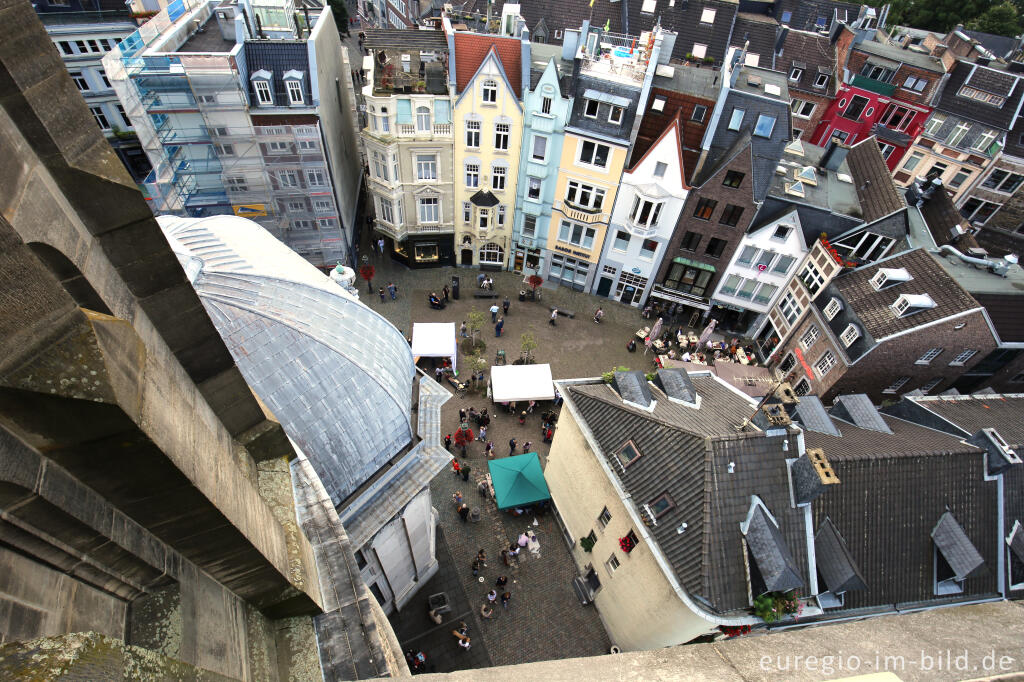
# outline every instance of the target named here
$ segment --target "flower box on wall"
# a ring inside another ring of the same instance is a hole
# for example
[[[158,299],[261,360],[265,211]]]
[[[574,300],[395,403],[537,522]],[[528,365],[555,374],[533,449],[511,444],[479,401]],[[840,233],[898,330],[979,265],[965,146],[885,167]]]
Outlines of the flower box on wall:
[[[632,530],[626,535],[619,538],[620,549],[627,554],[631,553],[637,545],[638,541],[634,532]]]

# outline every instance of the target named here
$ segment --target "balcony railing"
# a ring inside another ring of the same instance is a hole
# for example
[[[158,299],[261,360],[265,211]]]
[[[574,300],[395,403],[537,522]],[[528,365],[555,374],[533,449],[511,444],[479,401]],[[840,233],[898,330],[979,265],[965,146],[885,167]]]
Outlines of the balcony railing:
[[[433,137],[451,137],[451,124],[434,124],[429,128],[424,130],[418,128],[413,124],[397,124],[396,129],[397,137],[420,137],[426,139]]]
[[[594,210],[590,210],[578,208],[567,202],[560,201],[554,203],[554,208],[558,210],[571,219],[578,222],[590,224],[591,223],[607,223],[609,219],[609,214],[600,212],[600,209]]]

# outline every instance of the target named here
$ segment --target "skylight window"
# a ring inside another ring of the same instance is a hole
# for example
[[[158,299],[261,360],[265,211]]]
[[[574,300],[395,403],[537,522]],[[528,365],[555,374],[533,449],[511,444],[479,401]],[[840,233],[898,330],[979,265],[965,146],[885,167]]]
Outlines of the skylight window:
[[[776,117],[763,114],[759,114],[754,130],[754,135],[766,138],[770,138],[772,134],[776,121]]]
[[[714,9],[705,8],[702,12],[701,17],[701,23],[710,24],[714,23],[717,11]]]
[[[816,173],[813,166],[806,166],[794,171],[794,178],[809,185],[816,186],[817,184]]]
[[[638,459],[641,456],[639,451],[632,441],[627,441],[617,453],[616,453],[620,463],[624,468]]]
[[[785,193],[795,196],[804,197],[805,193],[804,185],[799,180],[794,182],[785,184]]]
[[[744,109],[738,108],[734,108],[731,114],[728,129],[732,131],[738,131],[742,124],[745,112]]]

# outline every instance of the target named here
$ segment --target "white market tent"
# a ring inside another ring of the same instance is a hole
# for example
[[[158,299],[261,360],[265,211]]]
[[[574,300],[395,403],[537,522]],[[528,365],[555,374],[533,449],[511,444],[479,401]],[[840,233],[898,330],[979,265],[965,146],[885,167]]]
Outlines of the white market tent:
[[[514,401],[537,400],[552,400],[554,396],[554,388],[549,364],[536,364],[534,365],[508,365],[491,367],[492,400],[499,403]]]
[[[452,368],[456,370],[457,348],[455,323],[413,323],[412,354],[417,360],[421,357],[441,357],[450,359]]]

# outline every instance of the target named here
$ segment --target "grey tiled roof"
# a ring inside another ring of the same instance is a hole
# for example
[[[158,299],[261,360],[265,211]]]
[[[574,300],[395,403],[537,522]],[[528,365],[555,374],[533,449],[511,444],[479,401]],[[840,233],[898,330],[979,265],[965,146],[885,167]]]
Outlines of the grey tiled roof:
[[[915,397],[888,407],[885,411],[954,435],[968,437],[985,428],[995,428],[1012,448],[1024,447],[1024,394],[979,397],[963,396],[952,398],[943,398],[932,396]],[[909,404],[921,410],[914,413],[904,413],[899,408]]]
[[[867,334],[876,339],[911,329],[954,314],[978,308],[977,302],[923,249],[911,250],[840,275],[813,302],[821,308],[828,304],[831,297],[838,294],[844,305],[844,313],[850,311]],[[890,307],[900,294],[928,294],[937,306],[905,317],[897,317]],[[889,268],[906,268],[914,279],[877,291],[869,282],[880,267]],[[840,314],[829,324],[837,336],[843,331],[846,319]],[[856,342],[849,349],[855,350]]]
[[[767,16],[739,11],[736,16],[731,38],[730,45],[741,48],[744,46],[745,41],[749,40],[748,53],[759,55],[758,65],[765,68],[771,68],[776,36],[779,26],[775,20]]]
[[[841,395],[836,398],[831,411],[832,416],[863,429],[887,433],[892,432],[887,424],[866,394]]]
[[[951,512],[947,511],[940,518],[931,535],[940,552],[954,572],[956,579],[963,580],[978,571],[985,562]]]
[[[676,0],[674,7],[670,7],[668,0],[658,0],[653,13],[642,13],[643,0],[622,0],[622,7],[628,10],[628,31],[625,26],[623,31],[635,36],[652,28],[658,20],[663,28],[677,33],[672,57],[681,61],[686,54],[691,52],[695,43],[707,46],[706,56],[714,58],[719,65],[724,60],[737,11],[738,3],[724,0]],[[709,26],[700,22],[704,9],[715,9],[715,22]],[[598,26],[604,25],[594,20],[593,25]],[[618,3],[611,3],[611,7],[618,7]],[[597,2],[595,8],[603,3]]]
[[[826,517],[817,530],[814,541],[816,565],[818,571],[824,579],[824,585],[819,585],[820,590],[826,589],[835,594],[853,590],[866,590],[867,586],[861,573],[849,551],[845,541],[830,519]]]
[[[697,392],[685,369],[679,368],[672,369],[659,369],[656,374],[655,383],[668,397],[694,404],[697,398]]]
[[[829,28],[838,8],[841,12],[840,20],[852,21],[857,18],[860,6],[859,4],[829,0],[780,0],[775,5],[775,14],[779,21],[785,23],[795,29],[815,31],[819,25],[818,21],[820,17],[825,19],[824,27]],[[788,22],[783,22],[786,11],[792,14]]]
[[[882,414],[882,418],[891,433],[863,429],[850,424],[840,423],[842,436],[838,437],[817,431],[806,431],[804,437],[807,448],[821,448],[830,462],[834,465],[837,458],[848,460],[861,459],[880,459],[963,452],[982,452],[977,447],[963,444],[961,438]],[[842,489],[846,482],[837,470],[837,475],[841,482],[837,488]]]
[[[625,401],[644,406],[650,406],[652,399],[651,392],[648,387],[647,381],[643,372],[637,370],[614,372],[613,385],[621,397]]]
[[[245,61],[248,68],[248,76],[261,69],[271,72],[275,101],[278,106],[285,106],[286,91],[283,76],[287,71],[296,70],[303,74],[302,86],[304,102],[313,103],[311,83],[312,79],[309,66],[309,55],[307,42],[303,40],[289,41],[264,41],[246,41],[244,45]],[[245,86],[249,94],[250,102],[257,102],[252,80],[248,77]]]
[[[759,594],[765,592],[785,592],[799,589],[805,585],[801,575],[802,571],[796,564],[776,523],[766,515],[763,508],[759,505],[754,508],[745,536],[748,548],[758,572],[763,582],[763,589],[753,588],[753,594]]]
[[[984,47],[999,57],[1008,58],[1012,56],[1016,50],[1018,42],[1015,38],[969,30],[964,30],[963,33],[974,39]]]
[[[888,169],[874,138],[870,137],[851,146],[846,158],[855,186],[865,222],[869,223],[905,207],[906,203],[895,187]]]
[[[1013,123],[1020,99],[1024,94],[1024,83],[1020,82],[1016,74],[995,71],[966,61],[958,61],[952,70],[935,107],[936,111],[949,114],[980,123],[1002,130],[1009,130]],[[1008,99],[999,107],[970,98],[957,95],[964,85],[1003,96]]]
[[[833,76],[825,88],[815,88],[814,84],[822,68],[832,74],[836,73],[837,58],[835,48],[828,37],[812,32],[789,30],[784,38],[782,52],[775,57],[775,69],[789,74],[796,63],[804,70],[798,82],[790,82],[790,89],[812,93],[824,96],[834,95],[836,91],[836,80]]]

